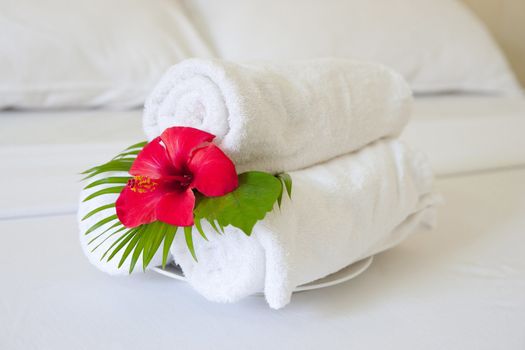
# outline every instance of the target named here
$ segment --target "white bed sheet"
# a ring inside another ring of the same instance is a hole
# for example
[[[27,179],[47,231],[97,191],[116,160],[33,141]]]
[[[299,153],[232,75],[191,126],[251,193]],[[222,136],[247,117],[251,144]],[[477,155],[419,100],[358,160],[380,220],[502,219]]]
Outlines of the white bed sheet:
[[[109,159],[122,149],[145,138],[141,130],[141,110],[120,112],[103,110],[87,111],[22,112],[8,111],[0,113],[0,182],[9,185],[0,198],[0,218],[8,218],[57,213],[71,213],[76,210],[81,177],[78,172]],[[411,146],[427,152],[435,171],[439,175],[503,167],[525,165],[525,97],[506,98],[492,97],[429,97],[416,99],[413,119],[402,136]]]
[[[402,136],[408,143],[426,152],[429,156],[435,170],[438,175],[514,166],[525,164],[525,98],[521,96],[503,98],[499,97],[449,96],[417,98],[414,105],[413,119],[404,132]]]
[[[350,282],[326,289],[295,294],[290,306],[278,311],[269,309],[262,297],[250,297],[239,303],[226,305],[208,302],[183,283],[150,272],[130,277],[110,277],[93,268],[83,256],[77,240],[75,216],[71,215],[0,221],[0,277],[0,349],[169,349],[445,349],[449,350],[490,349],[521,350],[525,348],[525,196],[525,169],[468,175],[439,179],[436,184],[448,201],[440,213],[440,223],[437,230],[414,236],[397,247],[376,257],[369,270]]]

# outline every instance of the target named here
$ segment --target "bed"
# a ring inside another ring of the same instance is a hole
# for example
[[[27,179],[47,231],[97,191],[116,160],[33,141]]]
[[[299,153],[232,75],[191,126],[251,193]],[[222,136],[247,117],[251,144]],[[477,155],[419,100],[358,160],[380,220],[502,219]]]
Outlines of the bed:
[[[97,271],[83,257],[76,236],[76,209],[79,186],[79,171],[110,156],[116,151],[142,137],[140,129],[140,110],[121,112],[102,111],[62,112],[3,112],[0,132],[3,192],[0,204],[0,231],[5,238],[0,250],[2,281],[0,329],[0,346],[7,349],[50,348],[120,348],[147,347],[154,343],[160,347],[177,344],[177,348],[204,348],[211,344],[239,348],[321,348],[347,348],[358,346],[363,348],[490,349],[496,348],[519,349],[525,345],[525,261],[522,248],[525,243],[525,164],[523,139],[512,139],[517,151],[509,158],[500,158],[496,152],[484,154],[483,133],[501,127],[500,141],[504,144],[518,131],[522,131],[525,118],[525,102],[517,98],[432,98],[416,99],[415,114],[403,138],[430,154],[438,174],[436,186],[447,200],[440,212],[438,229],[411,238],[396,248],[377,256],[368,271],[350,282],[327,289],[296,294],[292,304],[280,313],[268,309],[263,298],[254,296],[234,305],[208,303],[182,282],[177,282],[152,272],[128,278],[111,278]],[[467,123],[481,109],[487,128],[453,139],[453,134],[460,128],[478,130]],[[451,140],[448,156],[441,154],[432,142],[437,139]],[[453,151],[461,144],[461,158],[471,154],[474,161],[468,164],[458,163]],[[74,136],[64,132],[70,125],[83,125]],[[30,237],[33,243],[21,255],[19,250]],[[503,147],[500,155],[509,155]]]

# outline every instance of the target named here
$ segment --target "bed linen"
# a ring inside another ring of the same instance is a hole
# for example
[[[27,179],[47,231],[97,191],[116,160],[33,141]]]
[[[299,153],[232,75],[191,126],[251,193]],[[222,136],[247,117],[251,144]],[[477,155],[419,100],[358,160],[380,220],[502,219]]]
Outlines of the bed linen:
[[[326,289],[297,294],[289,307],[279,312],[268,309],[262,297],[251,297],[237,304],[226,305],[207,302],[183,283],[152,273],[140,274],[127,278],[114,278],[99,272],[88,263],[81,252],[76,233],[77,227],[75,214],[0,221],[0,274],[2,278],[0,293],[0,349],[124,349],[147,348],[207,349],[214,343],[214,348],[271,349],[279,348],[380,349],[488,349],[520,350],[525,348],[525,260],[523,253],[525,236],[525,168],[456,176],[438,179],[437,188],[447,199],[447,204],[440,209],[440,226],[434,231],[414,236],[396,248],[377,256],[368,271],[352,281]]]
[[[401,137],[415,147],[424,151],[428,154],[435,170],[438,175],[514,166],[525,163],[525,98],[520,96],[509,98],[466,96],[432,96],[417,99],[414,105],[413,118]]]

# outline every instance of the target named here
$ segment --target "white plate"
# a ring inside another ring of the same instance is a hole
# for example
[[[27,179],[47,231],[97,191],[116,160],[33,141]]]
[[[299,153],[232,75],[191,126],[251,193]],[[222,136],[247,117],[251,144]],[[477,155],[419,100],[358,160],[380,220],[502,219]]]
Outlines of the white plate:
[[[328,287],[342,283],[356,277],[366,270],[371,264],[373,260],[373,256],[360,260],[334,273],[319,279],[299,286],[295,288],[294,292],[297,292],[322,288]],[[163,269],[161,266],[153,267],[152,270],[168,277],[183,281],[187,281],[180,266],[174,264],[170,264]]]

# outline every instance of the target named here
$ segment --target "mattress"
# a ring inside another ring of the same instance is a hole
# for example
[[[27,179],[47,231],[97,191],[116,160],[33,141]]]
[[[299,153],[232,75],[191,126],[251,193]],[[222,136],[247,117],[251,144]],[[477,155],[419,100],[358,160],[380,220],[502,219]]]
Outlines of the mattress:
[[[436,186],[445,197],[437,230],[415,236],[393,249],[379,255],[366,273],[348,283],[322,290],[297,294],[287,308],[278,312],[268,309],[262,298],[253,297],[233,305],[210,304],[185,285],[152,273],[124,278],[111,278],[93,268],[82,255],[78,240],[75,214],[82,170],[112,157],[117,151],[144,138],[140,126],[140,111],[108,111],[0,112],[0,184],[0,233],[4,241],[0,245],[0,349],[52,348],[57,349],[124,348],[150,347],[154,338],[157,347],[206,348],[213,343],[235,348],[334,348],[400,349],[413,348],[436,349],[525,349],[525,259],[523,255],[525,240],[525,141],[521,134],[525,131],[525,98],[431,97],[416,100],[413,119],[402,136],[408,143],[428,154],[438,175]]]

